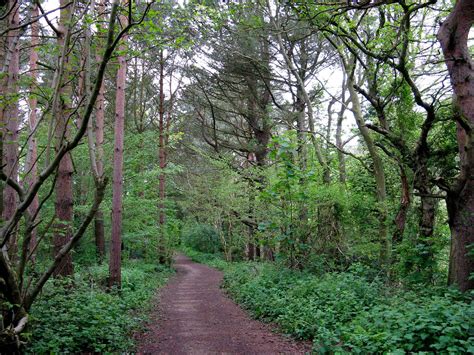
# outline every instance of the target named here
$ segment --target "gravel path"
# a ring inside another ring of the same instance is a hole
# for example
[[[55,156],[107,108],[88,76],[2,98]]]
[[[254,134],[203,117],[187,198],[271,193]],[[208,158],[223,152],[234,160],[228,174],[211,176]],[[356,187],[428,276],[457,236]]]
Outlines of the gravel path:
[[[222,279],[222,273],[214,269],[201,264],[195,263],[185,256],[180,255],[175,258],[176,274],[162,291],[160,297],[159,306],[153,312],[147,332],[138,337],[138,352],[149,354],[297,354],[303,354],[309,351],[307,344],[298,343],[272,332],[269,326],[252,319],[220,290],[219,286]]]

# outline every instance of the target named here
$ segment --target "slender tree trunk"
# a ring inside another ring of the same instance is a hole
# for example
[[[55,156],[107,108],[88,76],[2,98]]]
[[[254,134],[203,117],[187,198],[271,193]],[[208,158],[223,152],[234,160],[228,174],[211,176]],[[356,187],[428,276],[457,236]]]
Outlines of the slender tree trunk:
[[[94,182],[97,188],[103,179],[104,171],[104,152],[103,148],[104,140],[105,99],[105,86],[102,81],[98,94],[95,107],[96,111],[95,118],[95,127],[93,127],[93,121],[89,120],[88,131],[88,139],[91,162],[91,166],[94,176]],[[105,242],[104,219],[102,209],[100,205],[94,219],[94,233],[97,257],[100,264],[103,261],[105,256]],[[86,30],[86,43],[87,53],[86,57],[87,63],[86,68],[87,72],[86,74],[87,90],[88,96],[90,96],[90,74],[91,64],[90,41],[91,33],[89,27]],[[105,16],[105,5],[103,0],[98,2],[98,17]],[[98,53],[95,61],[100,62],[102,58]],[[91,1],[91,7],[94,8],[94,1]],[[98,24],[100,30],[102,30],[101,25]],[[100,41],[98,47],[102,48]],[[97,53],[101,52],[98,49]]]
[[[57,221],[53,240],[54,248],[54,254],[58,255],[63,246],[67,244],[71,238],[72,234],[73,212],[73,168],[72,159],[69,152],[64,155],[59,164],[55,189],[56,193],[55,210]],[[62,76],[63,80],[60,84],[59,100],[57,108],[53,108],[53,113],[58,121],[55,130],[58,151],[69,135],[69,116],[71,112],[69,101],[72,94],[72,90],[70,84],[61,84],[69,81],[69,59],[66,54],[64,61],[64,72]],[[58,26],[58,36],[57,40],[58,48],[62,49],[69,44],[66,40],[71,14],[71,10],[67,0],[61,0],[59,4],[63,7],[60,12],[60,18]],[[68,253],[62,260],[59,266],[54,273],[55,276],[67,276],[73,274],[72,256]]]
[[[34,132],[37,122],[37,99],[35,95],[31,95],[29,99],[29,107],[30,111],[29,118],[29,128],[31,137],[28,146],[29,151],[28,155],[26,172],[29,174],[28,181],[29,186],[32,186],[37,180],[38,174],[37,163],[38,157],[36,135]],[[31,49],[29,63],[31,79],[31,92],[34,93],[36,89],[37,81],[37,66],[38,58],[37,47],[39,44],[39,22],[35,21],[31,26]],[[39,199],[36,194],[29,208],[29,213],[33,216],[35,216],[39,207]],[[37,231],[35,227],[31,232],[30,250],[34,250],[36,245],[36,237]],[[35,19],[39,14],[38,6],[35,4],[32,9],[32,19]]]
[[[123,156],[124,134],[125,106],[125,91],[127,68],[126,57],[122,54],[118,57],[119,67],[116,80],[116,96],[115,119],[114,134],[115,138],[114,145],[113,175],[112,220],[112,228],[109,272],[109,287],[114,286],[121,287],[121,254],[122,244],[121,240],[122,224],[122,205],[123,183]],[[128,21],[127,16],[121,15],[120,20],[122,26],[126,26]],[[120,51],[124,51],[126,48],[125,44],[126,38],[124,38]]]
[[[255,226],[252,224],[248,224],[248,236],[246,248],[247,260],[252,261],[256,259],[256,245]],[[253,180],[248,181],[249,186],[249,190],[248,197],[249,201],[248,206],[248,219],[252,221],[256,220],[255,219],[255,191],[254,193],[255,188],[255,184]],[[250,153],[248,157],[248,165],[251,165],[250,161],[255,160],[255,154]]]
[[[105,84],[102,82],[97,99],[96,106],[95,134],[97,170],[98,176],[102,178],[104,174],[104,139],[105,105]],[[94,226],[95,239],[97,251],[99,257],[99,261],[103,260],[105,256],[105,241],[104,220],[102,208],[99,206],[95,219]],[[99,6],[99,15],[104,14],[105,12],[105,8],[104,1],[100,1]],[[97,62],[101,61],[100,54],[97,57]]]
[[[338,149],[337,153],[338,157],[339,182],[345,185],[347,177],[346,168],[345,156],[343,152],[342,151],[343,147],[342,136],[342,129],[343,115],[339,116],[338,116],[336,132],[336,146]]]
[[[347,76],[347,84],[352,105],[352,110],[359,130],[366,145],[373,162],[374,173],[374,177],[376,184],[377,209],[379,221],[379,231],[380,253],[379,257],[380,263],[383,268],[388,269],[391,257],[392,241],[388,232],[387,223],[388,213],[386,203],[386,190],[385,175],[381,158],[378,152],[374,142],[364,121],[361,106],[358,95],[355,89],[354,74],[351,67],[345,58],[341,58],[343,61]]]
[[[165,109],[164,78],[164,68],[165,64],[164,62],[163,49],[160,52],[160,67],[159,88],[160,92],[159,103],[159,163],[160,170],[159,181],[159,227],[160,239],[158,245],[159,263],[162,264],[166,263],[166,255],[165,232],[165,208],[164,204],[165,198],[165,175],[164,170],[166,166],[165,137]]]
[[[458,143],[461,154],[461,172],[456,182],[448,192],[447,204],[452,243],[449,276],[449,283],[456,284],[464,291],[474,288],[474,279],[469,277],[474,273],[474,259],[473,255],[474,235],[474,138],[473,130],[474,124],[474,63],[471,57],[468,45],[469,32],[474,23],[474,2],[470,0],[458,0],[451,13],[444,22],[438,32],[438,36],[443,52],[459,110],[458,123],[462,128],[458,133]]]
[[[4,101],[6,98],[8,78],[6,64],[9,40],[8,36],[0,36],[0,64],[1,68],[0,87],[0,168],[3,172],[4,164],[4,149],[5,127],[5,103]],[[4,200],[4,194],[5,184],[3,180],[0,180],[0,222],[3,222]],[[8,28],[8,17],[6,18],[0,19],[0,30],[4,30]],[[8,11],[9,2],[3,3],[0,9],[3,11]]]
[[[4,170],[5,174],[14,181],[18,181],[18,142],[19,120],[19,106],[17,94],[18,94],[19,58],[19,47],[18,42],[19,30],[12,30],[8,32],[8,49],[7,56],[10,55],[8,70],[7,89],[7,95],[8,101],[5,110],[5,134],[4,138],[5,142],[3,146],[4,162],[5,165]],[[9,220],[15,212],[18,199],[16,191],[11,187],[7,185],[4,190],[3,202],[4,206],[3,211],[3,220]],[[16,28],[19,24],[19,1],[10,1],[9,6],[13,8],[8,17],[8,24],[9,28]],[[10,238],[8,247],[10,258],[16,259],[17,249],[17,237],[15,231]]]
[[[341,107],[338,113],[336,127],[336,142],[338,161],[339,178],[339,182],[344,185],[346,184],[347,175],[346,170],[345,154],[343,152],[344,145],[342,137],[343,128],[342,130],[344,115],[346,108],[346,91],[345,93],[346,87],[346,78],[344,73],[343,83],[342,88],[343,91],[341,97]]]

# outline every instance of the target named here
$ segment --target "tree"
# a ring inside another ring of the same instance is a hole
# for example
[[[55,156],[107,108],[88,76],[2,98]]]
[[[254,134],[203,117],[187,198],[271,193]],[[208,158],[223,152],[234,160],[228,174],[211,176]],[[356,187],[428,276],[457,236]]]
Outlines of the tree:
[[[19,87],[18,85],[20,65],[19,48],[19,32],[18,27],[20,19],[20,6],[18,1],[9,1],[8,6],[9,10],[8,15],[8,20],[9,36],[7,42],[7,50],[3,69],[7,75],[6,78],[6,99],[1,108],[2,112],[4,127],[0,127],[4,131],[5,143],[3,146],[2,163],[2,169],[5,175],[14,182],[18,184],[18,133],[20,124],[18,96]],[[18,199],[15,189],[11,186],[7,185],[4,190],[3,203],[3,219],[8,220],[13,217]],[[17,250],[18,244],[16,230],[13,230],[8,244],[8,249],[9,257],[15,260],[17,256]]]
[[[20,346],[20,336],[28,322],[28,312],[47,281],[61,266],[65,258],[81,238],[92,220],[104,196],[107,181],[105,177],[96,191],[94,200],[84,219],[71,236],[70,240],[56,253],[52,260],[45,260],[45,269],[34,273],[31,255],[28,249],[32,238],[31,232],[36,226],[29,212],[30,206],[41,188],[49,185],[50,189],[40,202],[40,208],[51,195],[57,169],[64,157],[78,146],[87,130],[88,122],[92,114],[107,65],[120,39],[133,26],[141,22],[143,18],[133,22],[123,28],[116,34],[116,17],[119,5],[115,0],[111,8],[111,14],[108,28],[107,42],[104,48],[104,53],[94,80],[93,89],[84,110],[82,111],[77,130],[68,140],[64,140],[47,162],[34,183],[26,189],[21,186],[2,169],[0,177],[9,187],[13,188],[19,198],[11,217],[3,223],[0,229],[0,247],[4,250],[16,230],[21,230],[23,247],[17,260],[10,259],[5,252],[0,253],[0,278],[2,285],[0,292],[2,319],[2,326],[0,330],[0,351],[5,352],[17,352]],[[58,98],[61,90],[57,80],[53,80],[51,92],[51,102]],[[61,53],[56,59],[60,64]],[[144,8],[145,14],[151,4]]]
[[[29,174],[28,185],[34,185],[38,177],[38,168],[37,164],[38,160],[38,155],[37,140],[34,133],[38,123],[37,116],[37,107],[38,102],[37,98],[34,94],[29,97],[29,109],[30,111],[28,120],[30,141],[28,143],[28,153],[26,166],[26,170]],[[31,92],[33,92],[38,84],[37,77],[38,79],[38,59],[39,31],[39,24],[36,20],[31,26],[31,45],[29,63],[29,67],[31,79]],[[38,195],[35,195],[29,208],[29,212],[33,218],[33,224],[38,217],[37,214],[39,207],[39,199]],[[31,241],[28,247],[33,252],[36,248],[37,228],[34,228],[31,232]],[[38,6],[35,4],[32,8],[32,19],[38,18],[39,14]],[[26,244],[22,247],[25,248]],[[32,256],[34,259],[34,254]]]
[[[123,156],[124,134],[125,108],[125,91],[127,71],[127,64],[125,54],[122,52],[118,58],[119,66],[117,73],[116,82],[115,116],[114,135],[114,151],[113,174],[112,222],[112,230],[110,250],[109,277],[109,286],[114,286],[121,287],[121,257],[122,243],[121,239],[122,227],[122,205],[123,183]],[[128,25],[128,19],[125,15],[121,14],[119,18],[122,26],[125,27]],[[119,50],[125,51],[125,38]]]
[[[473,142],[474,108],[474,64],[469,50],[468,43],[469,32],[474,24],[474,2],[467,0],[458,0],[448,17],[444,21],[438,32],[438,39],[441,45],[455,96],[454,100],[458,110],[456,117],[457,133],[460,161],[460,173],[456,180],[447,191],[447,204],[452,242],[449,275],[449,282],[458,285],[463,292],[474,288],[474,280],[472,276],[474,269],[474,259],[472,253],[474,242],[474,150]]]
[[[60,0],[60,7],[61,5],[59,24],[57,30],[57,41],[58,47],[62,52],[56,79],[58,91],[54,99],[52,109],[53,117],[50,128],[54,129],[56,137],[56,150],[59,150],[65,140],[69,140],[72,115],[72,110],[70,100],[72,94],[72,90],[70,82],[71,68],[69,56],[69,50],[71,35],[71,30],[70,25],[75,9],[75,5],[67,6],[67,0]],[[70,153],[66,152],[60,162],[58,168],[58,173],[56,183],[56,198],[55,209],[57,221],[55,228],[54,245],[54,252],[57,256],[63,247],[69,242],[72,236],[73,206],[73,170],[72,159]],[[60,265],[55,271],[55,276],[67,276],[73,274],[72,256],[67,253],[62,260]]]

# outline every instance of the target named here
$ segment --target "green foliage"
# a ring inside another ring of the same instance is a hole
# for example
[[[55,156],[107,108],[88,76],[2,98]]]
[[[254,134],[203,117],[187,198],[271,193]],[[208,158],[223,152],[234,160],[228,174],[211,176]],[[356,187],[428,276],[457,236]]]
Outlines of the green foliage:
[[[220,244],[219,237],[215,228],[209,225],[203,224],[189,224],[184,227],[182,234],[182,239],[184,244],[189,247],[197,251],[205,253],[214,253],[218,252],[220,248]]]
[[[420,295],[420,293],[411,293],[393,298],[388,304],[380,304],[371,309],[364,310],[351,322],[343,329],[342,343],[354,353],[391,352],[396,353],[417,352],[452,353],[474,353],[474,303],[463,299],[456,292],[447,292],[440,295]]]
[[[474,304],[457,292],[444,289],[434,289],[406,292],[385,287],[377,278],[366,278],[371,273],[359,265],[343,273],[327,273],[321,276],[280,268],[272,264],[238,263],[225,266],[224,286],[234,299],[250,311],[256,318],[277,323],[283,331],[298,338],[313,340],[315,353],[351,352],[356,353],[399,353],[424,351],[458,353],[473,351],[474,341]]]
[[[214,253],[211,254],[207,253],[203,253],[187,247],[183,247],[182,250],[186,255],[196,262],[205,264],[220,270],[225,270],[228,266],[230,264],[222,259],[222,255]]]
[[[170,273],[170,269],[162,268],[158,269],[155,265],[136,262],[125,265],[122,270],[122,289],[106,292],[105,287],[108,270],[107,266],[96,266],[83,269],[76,273],[73,279],[50,280],[45,287],[41,296],[34,305],[31,312],[30,345],[27,350],[32,353],[95,352],[112,352],[129,351],[133,349],[133,342],[131,338],[131,331],[138,328],[146,320],[144,312],[149,306],[150,299],[158,286],[163,285]]]

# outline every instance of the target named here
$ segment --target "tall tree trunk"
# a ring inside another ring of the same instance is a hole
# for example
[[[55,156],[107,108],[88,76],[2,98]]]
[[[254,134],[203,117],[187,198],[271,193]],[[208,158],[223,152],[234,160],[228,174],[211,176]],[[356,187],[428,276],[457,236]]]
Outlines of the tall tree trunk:
[[[29,118],[29,122],[30,140],[28,144],[28,155],[26,171],[29,177],[28,182],[29,186],[31,186],[37,181],[38,175],[37,163],[38,157],[36,135],[34,131],[37,123],[37,99],[35,95],[31,95],[29,99],[29,107],[30,111]],[[31,49],[29,62],[31,81],[31,92],[34,93],[36,89],[37,81],[37,66],[38,58],[37,47],[39,44],[39,22],[35,21],[31,26]],[[29,213],[33,216],[35,216],[39,207],[39,196],[36,194],[29,208]],[[37,231],[35,227],[31,232],[30,250],[34,250],[36,246],[36,237]],[[39,13],[38,6],[35,4],[32,9],[32,19],[38,18]]]
[[[4,172],[3,167],[5,128],[5,102],[7,90],[8,77],[7,72],[7,53],[8,51],[9,37],[5,36],[0,36],[0,64],[1,68],[0,87],[0,168],[2,172]],[[4,201],[3,200],[5,184],[3,180],[0,180],[0,222],[3,222]],[[0,19],[0,30],[4,30],[8,28],[8,17],[6,18]],[[0,8],[3,12],[6,12],[11,3],[7,2],[1,5]]]
[[[96,103],[95,136],[96,161],[97,169],[97,173],[100,178],[103,178],[104,172],[104,133],[105,111],[105,86],[102,81],[99,91]],[[104,220],[102,208],[100,206],[95,217],[94,226],[94,230],[96,247],[99,259],[99,262],[103,260],[105,256],[105,241]],[[106,11],[104,0],[100,0],[99,3],[99,17],[104,16]],[[102,59],[99,53],[96,58],[99,63]]]
[[[69,152],[64,155],[59,164],[55,190],[56,194],[55,211],[57,222],[55,226],[55,232],[53,240],[54,248],[54,254],[58,255],[63,246],[67,244],[71,238],[72,234],[73,212],[73,168],[72,159]],[[55,130],[58,151],[69,137],[69,120],[71,112],[71,108],[69,103],[72,93],[72,87],[68,84],[70,71],[68,55],[65,55],[63,65],[64,71],[62,76],[63,80],[60,83],[59,100],[57,108],[53,108],[53,113],[58,121]],[[60,20],[58,26],[58,36],[57,40],[58,48],[62,49],[70,45],[67,40],[72,12],[67,0],[61,0]],[[55,276],[67,276],[73,274],[72,256],[68,253],[62,260],[59,266],[54,273]]]
[[[345,72],[343,74],[342,92],[341,97],[341,107],[338,113],[336,127],[336,144],[338,160],[339,180],[341,184],[345,185],[347,177],[346,168],[345,154],[343,153],[344,143],[342,138],[343,128],[344,115],[346,108],[347,101],[346,98],[346,86],[347,82]]]
[[[18,87],[19,65],[19,48],[18,44],[19,40],[19,29],[13,29],[8,32],[7,49],[7,56],[10,56],[9,60],[6,97],[9,98],[4,112],[5,130],[3,150],[4,158],[4,173],[14,181],[18,181],[18,140],[19,120]],[[15,212],[18,200],[16,191],[11,187],[7,185],[4,190],[3,203],[3,220],[9,220]],[[8,17],[8,28],[18,28],[19,22],[19,1],[10,1],[8,6],[13,8]],[[17,249],[17,244],[16,231],[11,236],[8,244],[9,254],[12,259],[16,259]]]
[[[461,172],[456,182],[447,193],[447,204],[452,243],[449,276],[449,283],[456,284],[464,291],[474,288],[474,279],[470,277],[474,271],[474,260],[472,247],[474,243],[474,139],[473,131],[474,127],[474,63],[471,57],[468,45],[469,32],[474,23],[474,2],[470,0],[458,0],[452,11],[442,25],[438,33],[438,38],[441,45],[459,110],[458,123],[462,129],[458,131],[458,140],[461,162]]]
[[[373,162],[374,173],[374,177],[376,184],[377,211],[379,220],[379,232],[380,251],[379,260],[382,267],[387,271],[390,264],[391,257],[392,241],[388,232],[387,223],[388,213],[386,203],[386,190],[385,175],[381,158],[378,152],[374,142],[364,121],[360,101],[357,93],[355,89],[354,74],[353,68],[348,62],[346,58],[341,58],[347,77],[347,84],[351,103],[352,101],[352,110],[358,127]]]
[[[165,116],[164,118],[165,110],[164,77],[164,68],[165,64],[164,62],[163,50],[160,51],[160,59],[159,96],[159,153],[159,165],[160,169],[159,182],[159,227],[160,239],[158,245],[159,263],[162,264],[166,263],[165,230],[165,208],[164,204],[165,198],[165,175],[164,170],[166,166],[165,137]]]
[[[125,106],[125,91],[127,68],[126,57],[122,54],[118,57],[119,67],[117,72],[116,85],[116,105],[115,109],[114,144],[113,176],[112,219],[112,228],[109,272],[109,287],[115,286],[121,288],[121,254],[122,244],[121,240],[122,224],[122,205],[123,183],[123,156],[124,134]],[[126,26],[128,21],[127,16],[121,15],[119,16],[122,26]],[[126,39],[124,37],[120,50],[122,53],[126,48],[125,43]]]
[[[88,143],[91,166],[92,171],[96,188],[102,183],[104,176],[104,153],[103,149],[104,139],[105,96],[105,87],[103,82],[101,82],[95,106],[95,120],[90,119],[88,123],[87,132]],[[94,218],[94,232],[96,251],[98,262],[101,264],[105,256],[105,241],[104,220],[102,208],[99,206],[98,210]],[[85,90],[86,98],[89,98],[91,94],[91,79],[90,81],[92,63],[91,52],[91,28],[85,27],[85,40],[83,53],[85,60],[85,71],[84,76],[85,80]],[[98,17],[106,16],[105,11],[105,5],[103,0],[98,3]],[[98,49],[96,57],[97,63],[102,60]],[[96,1],[92,0],[90,5],[93,10]],[[97,48],[102,48],[100,41]],[[99,23],[99,30],[103,30]]]

